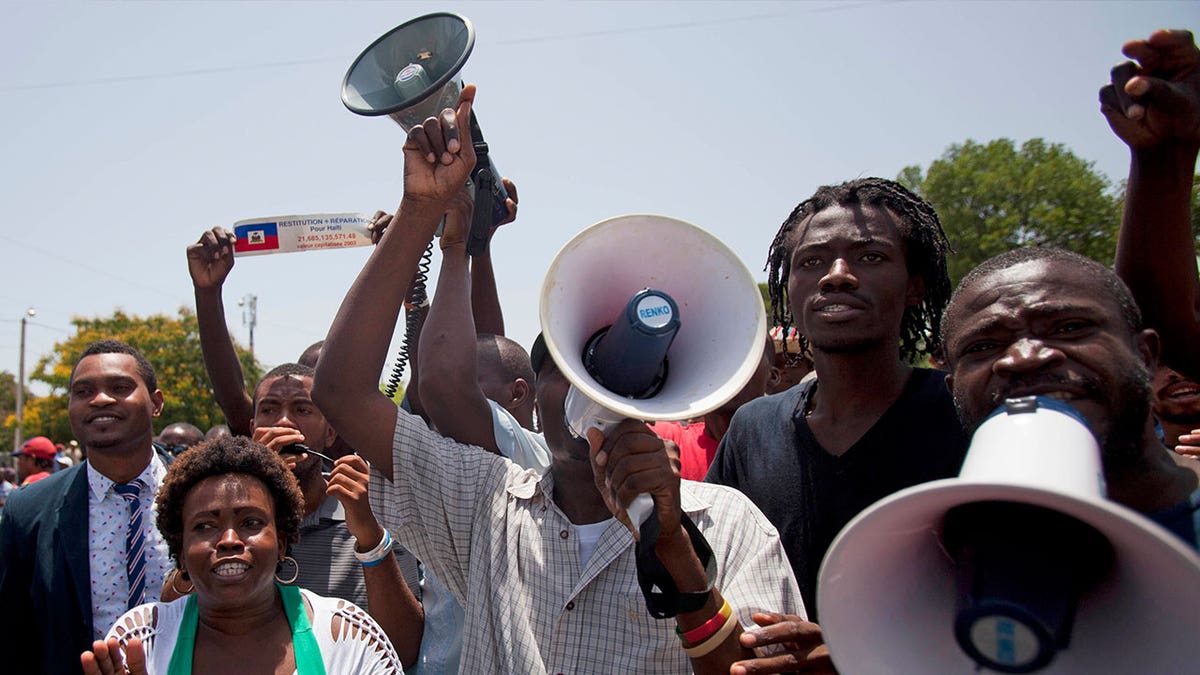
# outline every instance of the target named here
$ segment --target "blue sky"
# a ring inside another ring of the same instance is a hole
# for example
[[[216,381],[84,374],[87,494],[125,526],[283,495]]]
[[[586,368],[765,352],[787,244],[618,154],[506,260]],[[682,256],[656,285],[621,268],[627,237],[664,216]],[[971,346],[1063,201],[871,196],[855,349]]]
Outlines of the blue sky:
[[[561,245],[582,228],[612,215],[655,212],[694,222],[729,243],[760,280],[768,244],[783,217],[819,185],[869,175],[893,177],[907,164],[929,165],[951,142],[1038,137],[1065,144],[1115,181],[1125,176],[1128,154],[1099,115],[1096,93],[1125,42],[1161,27],[1196,27],[1200,3],[708,2],[546,2],[445,3],[4,3],[0,35],[0,123],[4,128],[0,174],[0,370],[17,371],[18,320],[28,305],[39,310],[26,336],[28,367],[66,335],[72,315],[173,312],[193,303],[183,250],[205,229],[247,218],[286,214],[394,209],[402,192],[401,129],[385,119],[357,117],[342,106],[338,92],[345,70],[362,48],[393,26],[427,12],[451,9],[472,18],[478,42],[463,74],[480,87],[476,106],[498,167],[520,187],[521,218],[498,233],[494,253],[509,334],[528,347],[537,332],[537,301],[544,271]],[[226,286],[227,318],[237,339],[247,342],[236,300],[249,292],[258,296],[257,354],[267,366],[291,360],[322,335],[369,251],[355,249],[240,258]]]

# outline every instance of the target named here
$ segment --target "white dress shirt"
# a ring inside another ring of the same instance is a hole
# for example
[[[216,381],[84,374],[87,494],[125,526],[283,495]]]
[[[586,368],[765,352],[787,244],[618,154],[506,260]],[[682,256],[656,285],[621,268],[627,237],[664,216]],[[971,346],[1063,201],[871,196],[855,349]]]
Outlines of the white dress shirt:
[[[127,609],[129,586],[126,565],[126,537],[130,519],[128,502],[113,489],[114,481],[103,475],[88,462],[87,467],[89,487],[89,560],[94,639],[103,639],[111,626]],[[138,477],[149,487],[139,494],[145,533],[145,602],[157,601],[167,572],[172,566],[167,545],[156,526],[155,496],[167,469],[155,451],[150,462]]]

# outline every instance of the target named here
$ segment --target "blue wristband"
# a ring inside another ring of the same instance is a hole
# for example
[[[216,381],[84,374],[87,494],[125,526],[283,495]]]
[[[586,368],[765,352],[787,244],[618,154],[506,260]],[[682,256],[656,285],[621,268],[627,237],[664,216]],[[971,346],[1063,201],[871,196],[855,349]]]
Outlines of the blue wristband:
[[[374,561],[368,562],[363,562],[361,563],[364,568],[374,567],[382,563],[386,559],[387,555],[385,553],[385,556]]]
[[[356,557],[364,567],[372,567],[377,565],[385,559],[391,551],[392,547],[392,539],[389,531],[385,529],[383,538],[375,548],[366,553],[361,553],[355,552]]]

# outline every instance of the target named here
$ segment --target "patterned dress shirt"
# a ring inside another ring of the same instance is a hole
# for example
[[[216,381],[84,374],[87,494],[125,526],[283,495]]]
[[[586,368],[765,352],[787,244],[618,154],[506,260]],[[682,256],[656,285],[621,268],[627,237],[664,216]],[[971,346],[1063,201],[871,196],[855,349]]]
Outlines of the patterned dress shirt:
[[[466,610],[462,660],[463,673],[690,673],[691,666],[674,633],[675,621],[654,619],[648,614],[637,580],[632,535],[615,519],[603,533],[586,567],[582,567],[573,525],[553,502],[553,475],[521,469],[504,458],[446,439],[427,429],[420,419],[398,410],[393,443],[393,483],[377,474],[370,482],[370,499],[382,524],[440,577]],[[744,625],[752,625],[751,613],[767,610],[807,616],[776,531],[746,497],[727,487],[682,481],[681,503],[713,548],[718,568],[716,584]]]
[[[126,565],[125,537],[129,522],[129,504],[113,488],[114,482],[92,467],[90,462],[87,466],[89,489],[89,542],[90,576],[94,638],[98,640],[103,638],[117,618],[127,611],[129,587]],[[138,477],[148,486],[139,496],[146,539],[145,595],[144,602],[158,601],[166,573],[172,566],[166,542],[156,528],[155,495],[167,470],[156,452],[152,454],[151,461]]]

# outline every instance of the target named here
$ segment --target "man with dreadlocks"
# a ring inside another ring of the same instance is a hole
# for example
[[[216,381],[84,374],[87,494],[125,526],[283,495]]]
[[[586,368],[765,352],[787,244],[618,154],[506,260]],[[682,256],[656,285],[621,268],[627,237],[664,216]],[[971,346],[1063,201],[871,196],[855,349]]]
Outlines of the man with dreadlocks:
[[[909,365],[936,349],[937,327],[950,290],[945,261],[949,246],[933,207],[897,183],[876,177],[823,187],[793,210],[772,242],[769,255],[769,289],[777,323],[786,331],[794,320],[799,330],[803,352],[812,358],[817,376],[784,392],[750,402],[738,410],[705,480],[734,487],[748,495],[780,532],[809,614],[815,618],[817,577],[821,560],[836,534],[853,517],[875,501],[913,484],[957,475],[967,446],[945,383],[946,373]]]

